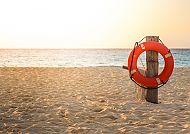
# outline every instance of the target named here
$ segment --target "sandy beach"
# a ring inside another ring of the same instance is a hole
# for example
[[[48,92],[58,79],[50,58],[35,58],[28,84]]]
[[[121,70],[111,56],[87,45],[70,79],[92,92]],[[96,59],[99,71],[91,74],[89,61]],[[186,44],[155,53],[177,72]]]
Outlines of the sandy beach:
[[[128,71],[123,69],[120,67],[98,67],[76,68],[14,68],[2,67],[0,70],[0,133],[18,134],[58,134],[76,133],[79,134],[95,134],[108,133],[112,134],[125,133],[130,133],[134,134],[145,133],[159,134],[163,133],[172,134],[186,134],[190,132],[190,68],[176,68],[172,76],[166,85],[159,89],[159,104],[153,104],[145,102],[139,102],[135,100],[136,85],[128,78]]]

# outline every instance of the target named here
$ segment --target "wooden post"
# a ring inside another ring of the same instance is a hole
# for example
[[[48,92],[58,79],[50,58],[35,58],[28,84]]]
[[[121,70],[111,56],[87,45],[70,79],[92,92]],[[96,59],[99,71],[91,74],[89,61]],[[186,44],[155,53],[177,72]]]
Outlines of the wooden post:
[[[146,101],[146,89],[142,88],[138,86],[137,86],[136,90],[137,88],[136,93],[136,97],[138,101]],[[142,75],[146,75],[145,72],[145,70],[143,70],[139,69],[139,71]]]
[[[138,70],[142,73],[141,74],[145,75],[149,77],[153,77],[157,75],[158,75],[158,52],[152,51],[147,51],[146,54],[146,62],[147,70],[141,71],[143,70]],[[137,87],[137,89],[136,98],[140,101],[147,101],[153,103],[158,103],[158,89],[147,89],[147,90],[143,88],[139,87]],[[159,42],[159,36],[146,36],[146,41],[154,41]]]
[[[158,75],[158,70],[159,66],[158,59],[158,52],[154,51],[147,51],[146,54],[146,63],[147,67],[146,74],[147,77],[154,77]],[[146,93],[146,100],[149,102],[154,103],[158,103],[158,89],[148,89]],[[159,42],[159,36],[147,36],[146,39],[146,41],[154,41]]]

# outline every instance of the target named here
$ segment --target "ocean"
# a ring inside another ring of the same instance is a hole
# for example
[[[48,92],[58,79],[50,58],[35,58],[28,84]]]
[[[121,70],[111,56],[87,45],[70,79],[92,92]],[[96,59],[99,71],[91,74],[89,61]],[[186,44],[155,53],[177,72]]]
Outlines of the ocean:
[[[0,49],[0,67],[86,67],[107,66],[120,66],[127,65],[128,58],[129,52],[130,54],[131,49]],[[190,49],[171,49],[171,51],[174,57],[175,63],[175,67],[190,67]],[[138,66],[141,67],[145,65],[145,53],[141,55],[138,61]],[[160,55],[159,58],[159,64],[161,67],[164,66],[164,62],[162,57]]]

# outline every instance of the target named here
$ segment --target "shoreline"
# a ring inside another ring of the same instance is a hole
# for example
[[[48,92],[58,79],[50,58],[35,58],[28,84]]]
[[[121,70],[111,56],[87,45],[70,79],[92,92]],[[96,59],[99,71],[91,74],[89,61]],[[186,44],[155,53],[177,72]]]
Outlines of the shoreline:
[[[68,68],[66,69],[73,68],[119,68],[123,69],[123,67],[124,65],[120,66],[67,66],[69,67],[65,66],[0,66],[0,68]],[[190,66],[182,67],[175,67],[174,65],[174,70],[179,69],[184,69],[182,68],[186,69],[190,69]],[[162,67],[161,68],[162,70]]]

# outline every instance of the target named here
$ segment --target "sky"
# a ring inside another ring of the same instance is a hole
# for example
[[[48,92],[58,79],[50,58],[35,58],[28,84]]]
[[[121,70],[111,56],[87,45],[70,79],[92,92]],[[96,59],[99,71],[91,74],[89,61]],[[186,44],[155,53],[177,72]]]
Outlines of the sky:
[[[166,46],[170,48],[190,48],[190,0],[0,0],[0,48],[131,48],[135,42],[141,40],[144,36],[154,35],[159,36]]]

